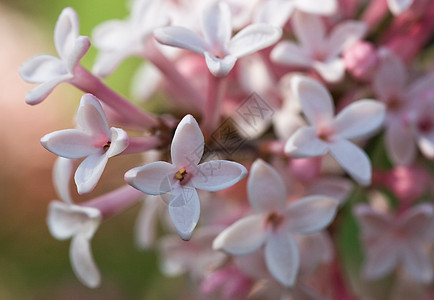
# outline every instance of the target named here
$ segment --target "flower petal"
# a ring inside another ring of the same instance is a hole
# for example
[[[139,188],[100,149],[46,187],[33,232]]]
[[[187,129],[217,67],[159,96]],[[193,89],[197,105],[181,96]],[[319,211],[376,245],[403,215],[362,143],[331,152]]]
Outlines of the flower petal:
[[[136,219],[135,228],[135,241],[137,246],[141,249],[150,249],[154,244],[156,240],[158,219],[159,215],[159,211],[162,203],[156,196],[147,196],[144,200],[141,208]]]
[[[400,14],[409,8],[413,2],[413,0],[387,0],[387,3],[391,12],[395,15],[399,15]]]
[[[359,204],[354,207],[354,213],[360,225],[360,229],[364,237],[368,239],[372,239],[382,235],[390,229],[394,221],[389,215],[379,213],[373,210],[371,206],[366,204]]]
[[[61,13],[57,21],[54,33],[54,41],[56,49],[59,54],[61,58],[68,58],[70,52],[74,47],[76,39],[79,35],[79,24],[77,15],[75,11],[71,8],[67,6]]]
[[[320,17],[315,15],[304,13],[300,11],[296,11],[292,18],[293,29],[295,34],[303,49],[308,53],[315,54],[319,51],[324,51],[323,47],[325,38],[325,27]]]
[[[58,201],[53,201],[49,204],[47,222],[48,228],[51,234],[57,239],[61,240],[70,238],[75,235],[80,234],[90,238],[93,236],[101,221],[101,212],[95,208],[75,205],[72,205]]]
[[[22,78],[26,81],[32,83],[39,83],[49,81],[65,75],[70,73],[66,67],[64,62],[58,58],[50,55],[39,55],[31,58],[22,64],[19,69],[19,73]]]
[[[399,255],[397,246],[394,242],[389,239],[381,239],[383,240],[378,240],[378,242],[369,246],[363,269],[363,274],[364,278],[371,280],[375,280],[383,277],[392,271],[396,266],[398,262]]]
[[[215,56],[208,52],[204,52],[206,63],[209,70],[214,76],[219,77],[223,77],[229,74],[229,73],[232,69],[234,66],[237,59],[235,56],[231,55],[227,55],[223,58],[219,58]]]
[[[111,134],[110,130],[105,114],[101,105],[98,99],[94,96],[90,94],[84,94],[81,99],[77,114],[77,122],[78,126],[90,134],[96,137],[105,139],[108,141]]]
[[[338,82],[342,80],[345,74],[345,64],[343,59],[339,58],[334,58],[334,59],[324,62],[320,61],[316,61],[313,63],[313,67],[320,75],[325,81],[332,83]]]
[[[325,177],[321,177],[308,187],[306,193],[308,195],[323,195],[328,196],[339,201],[341,206],[349,196],[354,189],[354,185],[352,181],[348,179],[341,177],[333,177],[329,176],[329,177],[323,176]]]
[[[335,123],[335,127],[338,132],[337,134],[342,137],[352,139],[367,137],[379,129],[379,128],[383,123],[385,115],[385,106],[384,104],[374,100],[363,99],[355,102],[347,106],[336,116]]]
[[[202,157],[204,149],[204,138],[199,126],[197,122],[192,115],[186,115],[177,126],[172,142],[171,147],[171,156],[173,165],[180,168],[198,164]]]
[[[124,178],[130,185],[143,192],[152,195],[158,195],[166,193],[170,191],[174,182],[173,178],[177,170],[172,164],[162,161],[158,161],[147,164],[143,166],[134,168],[125,173]]]
[[[262,3],[257,9],[257,13],[254,18],[254,23],[267,23],[277,27],[283,27],[288,20],[294,9],[293,1],[279,0],[270,0]]]
[[[356,145],[346,140],[339,140],[329,145],[331,154],[342,167],[347,172],[362,186],[366,186],[370,185],[371,181],[372,171],[371,164],[369,158],[365,152],[360,148]]]
[[[336,0],[322,0],[320,3],[316,0],[295,0],[294,3],[295,7],[300,10],[304,12],[312,14],[329,15],[334,14],[336,11],[338,6],[336,5],[338,4]]]
[[[312,63],[311,59],[307,53],[298,45],[291,41],[282,41],[277,44],[273,49],[270,55],[273,61],[281,64],[293,66],[310,67]]]
[[[128,134],[122,129],[114,127],[110,128],[111,133],[111,137],[110,139],[111,143],[109,148],[106,153],[109,158],[118,154],[124,151],[127,147],[129,143],[129,139]]]
[[[329,58],[336,57],[342,53],[342,52],[350,47],[364,36],[367,31],[367,27],[365,23],[356,21],[343,21],[334,27],[328,39],[327,44]]]
[[[87,134],[80,130],[76,129],[67,129],[50,133],[41,138],[41,144],[49,151],[55,154],[63,157],[72,159],[84,157],[94,153],[97,153],[100,149],[95,146],[95,142],[93,137]]]
[[[401,219],[399,221],[400,227],[407,232],[409,237],[420,240],[423,240],[430,237],[432,233],[430,229],[430,226],[433,221],[434,211],[434,206],[431,204],[425,203],[414,206],[403,214]]]
[[[268,164],[261,159],[257,159],[252,165],[249,176],[247,186],[248,198],[250,203],[254,210],[266,213],[275,211],[276,212],[282,211],[285,207],[287,196],[286,186],[282,178],[273,167]]]
[[[64,75],[56,78],[52,80],[41,83],[40,85],[27,92],[25,99],[26,103],[30,105],[34,105],[38,104],[44,100],[52,91],[57,85],[63,82],[67,81],[73,77],[73,75],[67,74]]]
[[[409,242],[402,246],[402,253],[403,265],[405,269],[412,278],[412,279],[422,283],[430,283],[433,279],[433,266],[429,254],[424,252],[423,245],[420,243]]]
[[[218,1],[211,1],[205,8],[201,16],[202,32],[208,44],[216,48],[223,48],[229,41],[232,35],[232,29],[231,12],[229,7],[227,3]]]
[[[62,201],[71,204],[73,203],[70,191],[70,182],[74,171],[73,169],[75,164],[74,160],[61,157],[58,157],[54,165],[53,170],[53,183],[57,194]]]
[[[80,60],[87,52],[90,47],[91,44],[89,38],[86,36],[79,36],[75,41],[74,45],[65,61],[68,68],[71,73],[74,71],[74,67],[78,64]]]
[[[199,198],[197,192],[195,188],[187,185],[181,186],[172,189],[169,204],[169,213],[172,221],[178,233],[183,240],[189,240],[191,237],[193,231],[196,226],[199,219],[200,213],[200,203]]]
[[[193,172],[192,183],[195,187],[202,190],[211,191],[217,191],[228,188],[244,178],[247,174],[246,168],[240,164],[235,162],[223,160],[213,160],[199,164]]]
[[[420,150],[424,156],[430,159],[434,159],[434,132],[430,132],[427,134],[423,134],[417,137],[417,143],[418,145]]]
[[[75,274],[80,281],[85,285],[90,288],[95,288],[100,285],[101,279],[99,271],[95,263],[91,252],[90,245],[90,240],[82,235],[77,235],[72,239],[70,247],[70,259],[72,268]]]
[[[329,225],[335,217],[339,203],[337,200],[326,196],[314,195],[316,196],[310,196],[303,198],[291,203],[286,209],[285,216],[287,221],[285,226],[292,232],[303,233],[311,233],[319,231],[323,229]]]
[[[241,255],[250,253],[258,249],[264,242],[266,238],[266,234],[263,215],[253,215],[241,219],[237,221],[220,233],[213,242],[213,249],[225,251],[233,255]]]
[[[92,191],[98,182],[103,172],[108,160],[108,156],[106,154],[96,153],[90,155],[86,157],[83,161],[78,167],[74,177],[77,188],[77,190],[80,195],[88,193]]]
[[[230,41],[227,48],[230,54],[238,58],[250,54],[268,47],[272,45],[277,42],[280,38],[282,34],[282,29],[272,26],[268,24],[260,23],[255,23],[257,24],[252,24],[246,27],[236,34]]]
[[[381,60],[380,66],[378,67],[373,79],[373,87],[375,92],[380,100],[385,101],[389,100],[390,97],[401,94],[407,81],[408,76],[405,65],[399,57],[391,51],[385,48],[378,50]]]
[[[300,262],[299,252],[295,241],[288,232],[280,231],[280,232],[272,234],[267,240],[265,244],[265,258],[268,269],[275,279],[287,287],[293,286],[295,283],[299,268]]]
[[[298,129],[288,140],[285,145],[285,149],[284,151],[292,157],[297,158],[302,158],[320,156],[325,155],[329,150],[328,144],[317,137],[316,131],[314,128],[305,126]]]
[[[294,92],[294,96],[298,99],[304,114],[312,126],[318,126],[324,123],[330,123],[334,116],[334,108],[333,101],[329,92],[324,86],[317,81],[308,77],[295,75],[291,80],[291,88]]]
[[[189,50],[196,53],[203,55],[205,51],[209,50],[211,48],[202,37],[196,33],[190,30],[183,27],[175,26],[167,26],[169,27],[158,28],[154,30],[154,35],[158,42],[165,45],[176,47]]]
[[[416,144],[413,137],[413,133],[407,128],[403,126],[402,122],[394,122],[389,124],[385,132],[385,144],[388,155],[395,165],[407,165],[411,164],[414,160],[417,153]]]

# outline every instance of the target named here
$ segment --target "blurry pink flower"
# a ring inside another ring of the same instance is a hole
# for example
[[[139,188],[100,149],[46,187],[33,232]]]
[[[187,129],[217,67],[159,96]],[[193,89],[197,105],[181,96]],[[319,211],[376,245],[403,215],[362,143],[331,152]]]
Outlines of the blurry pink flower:
[[[319,2],[316,0],[266,0],[258,9],[255,18],[255,22],[262,22],[271,24],[278,27],[283,27],[290,17],[294,10],[298,10],[307,13],[319,15],[331,15],[337,11],[337,0],[323,0]]]
[[[125,150],[128,144],[129,138],[125,131],[119,128],[109,127],[103,109],[97,98],[90,94],[86,94],[82,97],[77,114],[77,129],[69,129],[57,131],[48,134],[41,138],[41,142],[44,147],[51,152],[62,157],[73,159],[87,157],[79,166],[75,174],[75,182],[77,186],[78,193],[82,194],[87,193],[93,190],[100,178],[107,162],[109,158],[118,154]]]
[[[345,107],[335,118],[333,102],[330,93],[318,82],[308,77],[294,76],[292,83],[292,88],[301,105],[304,114],[311,125],[299,128],[289,139],[285,146],[285,152],[293,157],[298,158],[321,156],[329,152],[346,171],[361,185],[369,185],[371,181],[371,164],[368,157],[364,151],[348,139],[365,138],[380,128],[383,122],[385,109],[383,104],[374,100],[362,99]]]
[[[98,286],[101,280],[99,271],[94,261],[90,247],[90,241],[99,225],[102,218],[100,211],[98,209],[59,202],[60,201],[52,201],[49,206],[49,210],[47,222],[50,232],[56,239],[63,240],[71,238],[70,253],[71,264],[74,272],[79,280],[85,285],[89,287],[94,288]]]
[[[160,0],[133,0],[131,7],[131,16],[127,19],[123,21],[119,20],[112,20],[102,23],[95,28],[93,32],[93,38],[94,44],[99,50],[93,70],[97,75],[105,77],[112,73],[117,66],[126,58],[133,55],[141,55],[146,49],[146,40],[151,37],[154,29],[163,26],[167,25],[169,22]]]
[[[191,115],[187,115],[179,123],[172,140],[171,153],[172,164],[161,161],[151,163],[129,170],[125,175],[125,179],[130,185],[143,192],[152,195],[159,195],[171,192],[169,203],[169,211],[172,221],[181,237],[185,240],[189,240],[198,221],[200,212],[200,203],[196,188],[207,191],[218,191],[229,187],[246,177],[247,170],[240,164],[231,161],[221,160],[212,160],[199,164],[204,151],[204,137],[196,121]]]
[[[240,31],[232,38],[232,32],[231,13],[228,4],[224,2],[215,1],[211,1],[205,8],[202,15],[202,29],[203,37],[195,32],[183,27],[173,26],[155,29],[154,34],[156,38],[160,43],[171,46],[186,49],[204,56],[208,67],[211,73],[217,77],[224,77],[231,71],[238,58],[248,55],[272,45],[280,39],[282,33],[280,29],[267,24],[251,24]]]
[[[345,72],[345,66],[344,61],[340,56],[343,51],[347,49],[363,37],[366,32],[367,28],[362,22],[354,21],[345,21],[335,26],[328,36],[326,34],[326,29],[325,25],[319,16],[312,15],[300,12],[296,12],[293,18],[293,26],[295,35],[300,44],[297,44],[291,41],[282,41],[271,51],[271,59],[276,62],[284,65],[308,68],[313,68],[326,82],[337,82],[343,79]]]
[[[81,59],[90,47],[90,42],[87,36],[79,36],[79,25],[78,18],[75,12],[72,8],[65,8],[60,15],[55,27],[54,38],[55,46],[60,58],[49,55],[39,55],[32,58],[22,64],[19,70],[20,76],[26,81],[32,83],[42,83],[28,92],[26,96],[26,102],[32,105],[37,104],[44,100],[59,83],[71,81],[74,77],[75,69]]]
[[[251,253],[265,245],[265,259],[268,270],[278,282],[286,286],[294,286],[300,263],[300,255],[293,234],[306,234],[320,231],[332,222],[339,202],[329,197],[316,195],[303,198],[286,206],[287,194],[284,182],[278,173],[270,165],[259,159],[253,163],[250,176],[248,180],[248,195],[250,203],[256,213],[239,220],[219,234],[213,243],[213,249],[223,250],[233,255],[241,255]]]
[[[421,78],[408,85],[408,74],[405,66],[397,55],[383,47],[379,52],[381,62],[377,72],[375,74],[373,82],[373,87],[378,99],[386,104],[385,133],[385,142],[387,153],[394,164],[399,165],[408,165],[412,163],[416,156],[416,146],[418,145],[422,153],[429,158],[434,157],[434,117],[432,110],[434,103],[430,102],[429,97],[433,93],[434,77],[431,73]]]
[[[361,233],[365,248],[366,260],[364,264],[363,273],[366,279],[374,280],[385,276],[394,270],[397,266],[402,266],[403,268],[414,281],[425,283],[430,283],[433,279],[433,266],[427,250],[431,247],[433,243],[432,239],[433,229],[432,225],[434,214],[434,209],[433,205],[428,203],[415,206],[395,218],[388,214],[380,213],[374,210],[368,205],[363,204],[356,206],[354,212],[360,225]]]

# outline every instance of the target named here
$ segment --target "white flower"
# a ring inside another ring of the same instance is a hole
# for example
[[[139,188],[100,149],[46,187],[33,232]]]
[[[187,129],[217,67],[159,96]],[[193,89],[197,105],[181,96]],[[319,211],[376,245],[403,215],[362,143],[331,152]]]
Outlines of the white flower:
[[[280,29],[267,24],[251,24],[240,31],[232,38],[232,32],[231,13],[228,4],[224,2],[211,1],[205,8],[202,15],[202,29],[203,37],[196,33],[183,27],[173,26],[155,29],[154,34],[156,38],[160,43],[167,45],[186,49],[199,54],[205,56],[207,66],[212,74],[217,77],[222,77],[227,75],[232,69],[237,59],[265,48],[273,44],[279,40],[282,33]]]
[[[361,185],[369,185],[371,180],[371,163],[365,152],[355,144],[347,139],[365,138],[380,128],[383,122],[385,113],[385,107],[382,103],[372,100],[365,99],[357,101],[347,106],[335,117],[333,101],[328,91],[318,82],[307,77],[294,76],[292,83],[293,91],[298,98],[304,114],[311,125],[299,128],[289,139],[285,146],[285,152],[293,157],[298,158],[321,156],[329,152],[346,171]]]
[[[387,0],[387,4],[390,10],[394,15],[398,15],[402,13],[408,9],[412,4],[414,0]]]
[[[79,36],[79,25],[78,18],[75,12],[72,8],[65,8],[60,15],[55,27],[54,36],[54,40],[55,46],[60,58],[49,55],[39,55],[32,58],[22,64],[19,70],[20,76],[25,80],[32,83],[42,83],[28,92],[26,96],[26,102],[33,105],[39,103],[45,99],[57,85],[63,82],[71,81],[75,76],[74,71],[80,60],[90,47],[90,42],[87,36]]]
[[[335,26],[328,36],[326,34],[326,28],[321,18],[318,16],[297,12],[294,16],[292,24],[299,44],[289,41],[282,41],[275,47],[271,53],[271,58],[276,62],[286,65],[307,68],[313,68],[325,80],[329,82],[335,82],[339,81],[344,77],[345,71],[345,66],[344,61],[340,54],[362,38],[366,32],[367,28],[364,23],[355,21],[345,21]]]
[[[247,186],[250,203],[256,213],[239,220],[219,234],[213,243],[213,248],[217,250],[223,250],[233,255],[241,255],[251,253],[265,245],[265,260],[269,271],[280,283],[286,286],[293,286],[299,269],[300,261],[300,254],[293,234],[305,234],[317,232],[326,227],[334,218],[338,205],[338,201],[326,196],[309,196],[298,200],[286,206],[287,194],[285,185],[281,177],[271,166],[259,159],[253,163]]]
[[[164,12],[161,1],[157,0],[133,0],[131,10],[131,16],[127,19],[123,21],[119,20],[111,20],[98,25],[93,32],[93,40],[95,45],[100,51],[98,54],[93,70],[98,75],[103,77],[108,75],[126,58],[133,55],[142,55],[146,48],[146,40],[151,37],[154,29],[166,25],[169,21]]]
[[[169,203],[169,213],[176,228],[182,239],[189,240],[198,221],[200,212],[200,205],[196,188],[207,191],[217,191],[230,187],[245,177],[247,173],[246,168],[237,163],[224,160],[213,160],[199,164],[204,150],[204,137],[196,121],[191,115],[187,115],[180,122],[175,132],[171,147],[171,155],[172,163],[160,161],[151,163],[129,170],[125,175],[125,179],[129,184],[143,192],[152,195],[159,195],[171,192]]]
[[[86,94],[82,97],[77,114],[77,129],[69,129],[57,131],[48,134],[41,138],[42,145],[48,150],[59,156],[72,159],[86,157],[84,161],[79,165],[75,174],[75,181],[79,193],[82,194],[92,191],[101,176],[107,162],[109,158],[118,154],[125,150],[128,144],[129,138],[125,131],[119,128],[109,127],[104,113],[102,107],[97,98],[90,94]]]
[[[94,208],[64,203],[57,201],[52,201],[49,206],[49,210],[47,222],[50,232],[56,239],[63,240],[71,238],[70,253],[70,259],[74,273],[82,283],[89,287],[94,288],[99,285],[101,280],[99,271],[93,259],[90,247],[90,241],[99,225],[102,218],[99,210]]]

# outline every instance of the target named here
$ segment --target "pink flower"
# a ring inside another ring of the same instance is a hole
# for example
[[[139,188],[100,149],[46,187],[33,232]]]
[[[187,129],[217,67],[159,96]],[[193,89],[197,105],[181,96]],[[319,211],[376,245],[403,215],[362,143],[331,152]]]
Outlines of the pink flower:
[[[340,57],[341,53],[363,37],[367,29],[365,25],[361,22],[355,21],[345,21],[335,26],[328,36],[326,34],[326,28],[319,16],[299,12],[294,15],[293,22],[294,32],[299,44],[289,41],[282,41],[275,47],[271,53],[272,60],[278,63],[290,66],[309,68],[313,68],[326,82],[337,82],[343,79],[345,72],[345,67],[344,60]]]
[[[204,149],[204,137],[196,121],[191,115],[186,115],[178,125],[173,138],[171,148],[172,163],[159,161],[129,170],[125,175],[125,179],[129,184],[143,192],[152,195],[159,195],[171,192],[169,203],[169,211],[172,221],[181,237],[186,240],[190,239],[193,230],[198,222],[200,211],[199,199],[196,188],[207,191],[218,191],[230,187],[245,177],[247,173],[246,168],[235,162],[223,160],[215,160],[199,163],[202,157]]]
[[[32,58],[22,64],[19,70],[20,76],[25,80],[31,83],[42,83],[28,92],[26,96],[26,102],[32,105],[37,104],[44,100],[59,83],[71,81],[75,75],[75,69],[81,59],[90,47],[90,42],[87,36],[79,36],[79,25],[78,18],[75,12],[72,8],[65,8],[60,15],[55,27],[54,36],[54,40],[55,46],[60,58],[49,55],[39,55]]]
[[[86,94],[82,97],[77,114],[77,129],[69,129],[57,131],[48,134],[41,138],[41,142],[44,147],[51,152],[62,157],[74,159],[86,157],[84,161],[78,167],[74,178],[79,194],[87,193],[93,190],[100,178],[107,162],[109,158],[118,154],[125,150],[128,144],[129,140],[128,136],[124,130],[117,128],[109,127],[103,109],[97,98],[90,94]]]
[[[366,279],[374,280],[385,276],[400,265],[413,280],[424,283],[430,283],[433,279],[433,266],[427,250],[431,247],[433,242],[431,238],[433,233],[432,221],[434,216],[434,208],[432,204],[425,203],[415,206],[398,216],[394,217],[388,214],[377,212],[368,205],[360,205],[356,206],[354,212],[360,225],[362,238],[364,243],[366,258],[363,270],[363,274]]]
[[[285,146],[285,152],[293,157],[298,158],[321,156],[329,152],[346,171],[361,185],[369,185],[371,181],[371,163],[366,153],[355,144],[347,139],[354,139],[365,138],[379,129],[383,122],[385,110],[385,105],[374,100],[362,99],[345,107],[335,118],[333,101],[328,91],[318,82],[307,77],[295,76],[292,82],[292,88],[301,105],[304,114],[311,125],[299,128],[289,139]]]
[[[305,234],[317,232],[326,227],[334,218],[338,205],[338,201],[328,197],[316,195],[303,198],[286,206],[287,194],[284,182],[277,172],[270,165],[259,159],[253,163],[248,182],[248,195],[250,203],[256,213],[238,220],[219,234],[213,243],[213,249],[222,250],[233,255],[240,255],[252,253],[264,245],[265,249],[264,254],[267,268],[277,281],[286,286],[294,285],[300,265],[300,254],[293,234]]]
[[[183,27],[173,26],[155,29],[154,34],[156,38],[160,43],[171,46],[186,49],[204,56],[208,67],[211,73],[217,77],[224,77],[231,71],[238,58],[248,55],[272,45],[280,39],[282,33],[280,29],[267,24],[251,24],[240,31],[232,38],[232,32],[231,13],[228,4],[224,2],[214,1],[210,1],[210,5],[206,5],[202,15],[202,29],[203,37],[196,33]]]

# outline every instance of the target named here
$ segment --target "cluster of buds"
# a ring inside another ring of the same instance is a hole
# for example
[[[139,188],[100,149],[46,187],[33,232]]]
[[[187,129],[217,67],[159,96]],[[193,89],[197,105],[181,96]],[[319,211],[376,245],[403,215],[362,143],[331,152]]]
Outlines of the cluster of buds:
[[[107,21],[95,28],[92,38],[80,35],[78,18],[73,8],[64,8],[54,30],[54,43],[59,56],[38,55],[23,63],[19,71],[23,80],[39,84],[27,93],[26,102],[31,105],[41,103],[59,83],[69,83],[83,92],[73,128],[52,132],[41,138],[41,145],[59,157],[54,166],[53,181],[59,199],[50,203],[47,221],[50,232],[57,239],[71,239],[70,256],[73,271],[84,285],[93,288],[100,286],[101,277],[89,243],[101,223],[138,202],[144,202],[136,223],[137,244],[144,249],[156,249],[161,261],[162,273],[188,276],[202,295],[224,299],[368,299],[402,299],[404,290],[427,298],[433,292],[434,205],[432,166],[434,153],[434,66],[420,63],[434,35],[434,3],[428,0],[322,0],[226,0],[186,1],[132,0],[128,19]],[[139,102],[156,101],[159,113],[148,111],[121,96],[100,79],[109,75],[129,56],[139,56],[146,62],[138,71],[131,89]],[[92,194],[112,156],[143,153],[143,164],[121,174],[110,174],[124,179],[125,185],[85,201],[74,198],[70,189],[74,180],[78,196]],[[92,72],[83,67],[80,61],[92,45],[99,49]],[[393,279],[380,291],[368,288],[387,275]],[[156,233],[157,224],[162,224],[166,232]]]

